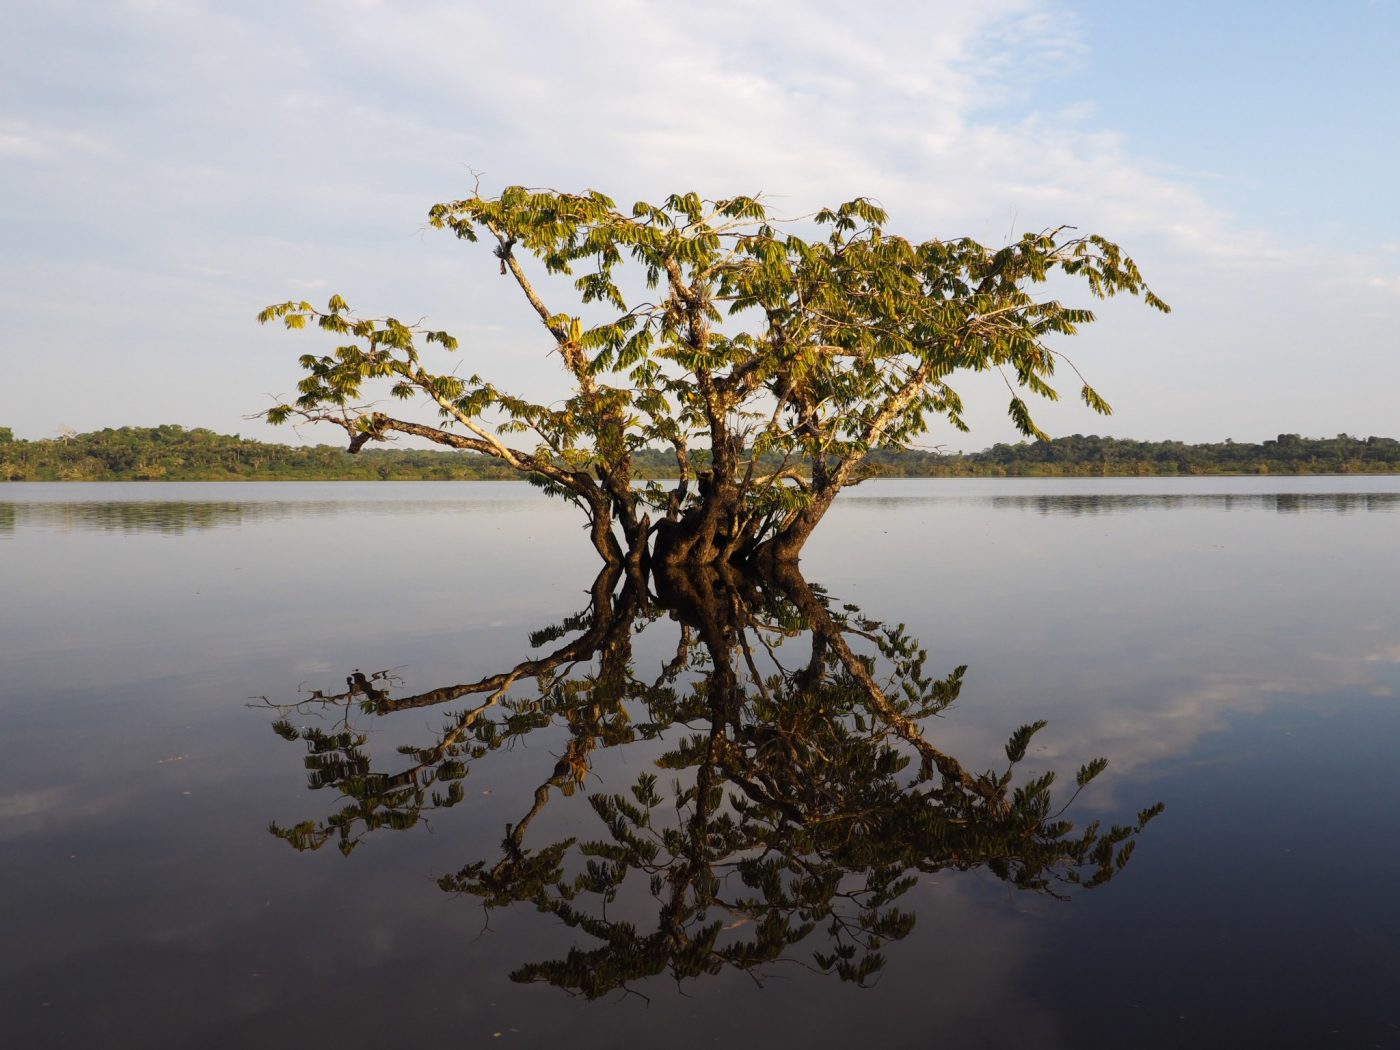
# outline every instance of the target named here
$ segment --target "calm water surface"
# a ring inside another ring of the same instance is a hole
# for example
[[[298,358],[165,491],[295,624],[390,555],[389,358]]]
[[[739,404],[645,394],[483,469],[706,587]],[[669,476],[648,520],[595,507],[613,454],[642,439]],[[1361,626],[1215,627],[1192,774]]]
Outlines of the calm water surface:
[[[1400,478],[878,481],[846,493],[810,544],[801,569],[860,653],[892,637],[918,642],[922,689],[966,665],[955,703],[922,723],[926,739],[974,773],[1006,768],[1005,742],[1017,726],[1045,719],[1017,772],[1022,782],[1056,770],[1056,807],[1072,794],[1074,770],[1100,755],[1110,764],[1065,813],[1076,825],[1130,823],[1144,806],[1165,803],[1113,880],[1090,890],[1056,882],[1065,899],[1010,884],[967,843],[934,855],[887,904],[904,917],[881,927],[859,891],[889,844],[819,841],[793,862],[784,837],[807,790],[909,790],[919,769],[857,769],[878,752],[859,734],[823,737],[799,758],[744,730],[756,816],[706,827],[707,883],[674,837],[644,870],[621,868],[627,821],[598,803],[656,774],[654,829],[698,827],[679,752],[706,732],[685,697],[718,695],[695,629],[657,605],[623,614],[603,647],[550,666],[543,694],[530,672],[493,679],[587,638],[595,563],[574,509],[514,483],[0,485],[0,1028],[5,1046],[166,1047],[457,1045],[819,1046],[1400,1046],[1400,794],[1395,788],[1400,712]],[[748,637],[760,682],[748,695],[781,723],[786,685],[773,669],[806,665],[812,641],[776,605]],[[787,858],[787,891],[845,871],[832,899],[797,901],[784,912],[792,944],[760,961],[740,949],[775,937],[773,893],[737,892],[742,857]],[[689,977],[675,937],[655,939],[677,886],[717,898],[712,951]],[[862,981],[844,980],[833,946],[860,942],[852,957],[879,956]],[[873,665],[882,677],[902,666],[889,649]]]

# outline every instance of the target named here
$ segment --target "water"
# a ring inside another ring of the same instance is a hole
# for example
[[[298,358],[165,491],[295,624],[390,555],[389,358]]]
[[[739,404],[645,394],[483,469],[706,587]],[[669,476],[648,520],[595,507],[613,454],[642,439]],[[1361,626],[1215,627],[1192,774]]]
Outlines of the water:
[[[890,907],[914,916],[912,931],[886,930],[865,987],[822,970],[833,913],[860,931],[860,912],[811,903],[819,928],[760,967],[723,962],[677,982],[675,950],[654,976],[622,981],[615,970],[664,919],[637,870],[607,904],[584,890],[574,902],[597,921],[586,929],[561,922],[557,896],[517,875],[497,908],[438,880],[502,861],[507,827],[525,824],[524,849],[612,838],[588,800],[628,793],[641,774],[657,773],[656,827],[676,822],[672,783],[694,773],[656,765],[706,724],[685,698],[714,677],[698,635],[675,666],[682,625],[663,609],[619,617],[611,659],[586,653],[536,711],[528,674],[479,717],[502,725],[493,749],[467,731],[461,779],[431,748],[500,682],[432,706],[396,704],[443,687],[471,685],[579,641],[596,567],[573,509],[512,483],[10,485],[0,488],[0,887],[0,1015],[11,1046],[382,1046],[405,1038],[542,1046],[844,1044],[1069,1047],[1090,1039],[1125,1046],[1399,1046],[1400,812],[1392,754],[1400,735],[1399,478],[880,481],[847,492],[811,542],[801,567],[858,653],[898,624],[927,651],[927,683],[968,667],[952,706],[922,722],[926,740],[974,774],[1008,765],[1003,747],[1017,726],[1044,719],[1017,771],[1023,780],[1054,769],[1057,809],[1081,764],[1104,755],[1110,766],[1074,800],[1068,819],[1121,824],[1160,800],[1166,811],[1141,830],[1131,861],[1106,884],[1058,898],[1008,885],[969,847],[960,866],[935,850]],[[905,740],[822,737],[823,761],[772,749],[751,720],[741,749],[750,790],[813,808],[846,791],[911,790],[918,762],[884,780],[831,772]],[[777,907],[727,869],[716,949],[756,942]],[[807,661],[811,641],[772,610],[747,632],[760,676]],[[759,814],[720,865],[767,850],[813,865],[811,831]],[[374,772],[444,773],[417,798],[354,776],[360,759]],[[816,851],[855,889],[869,872],[824,839]],[[354,745],[307,769],[308,743],[344,731]],[[299,851],[271,831],[303,824],[306,837],[330,829],[324,848]],[[570,973],[542,965],[606,944],[623,946]],[[807,719],[810,708],[778,691],[766,699],[779,718]],[[688,877],[655,859],[664,900]],[[567,879],[585,864],[575,844],[563,854]],[[818,741],[821,721],[784,740]],[[549,703],[572,696],[574,721]]]

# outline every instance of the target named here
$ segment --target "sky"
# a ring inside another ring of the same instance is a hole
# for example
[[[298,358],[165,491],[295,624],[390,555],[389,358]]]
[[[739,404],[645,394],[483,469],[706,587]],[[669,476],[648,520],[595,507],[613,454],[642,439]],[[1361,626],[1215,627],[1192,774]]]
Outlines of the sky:
[[[916,239],[970,236],[997,246],[1023,232],[1067,224],[1120,242],[1174,311],[1165,317],[1130,299],[1093,302],[1099,322],[1057,345],[1116,408],[1113,417],[1095,416],[1072,396],[1035,414],[1046,431],[1154,440],[1263,440],[1282,432],[1400,436],[1400,223],[1393,196],[1400,159],[1400,8],[1394,0],[1175,2],[1041,0],[679,3],[662,0],[569,2],[260,2],[7,0],[0,8],[0,270],[0,424],[29,440],[110,426],[173,423],[296,443],[336,442],[339,432],[269,427],[249,417],[296,390],[298,355],[328,348],[319,335],[257,326],[256,311],[277,300],[342,296],[365,315],[423,319],[460,337],[463,369],[542,401],[567,391],[533,314],[501,279],[490,251],[425,226],[431,204],[513,184],[601,190],[623,204],[692,189],[708,197],[762,192],[778,211],[798,215],[864,194],[889,210],[888,230]],[[932,426],[925,446],[974,449],[1015,438],[999,378],[961,381],[973,433]]]

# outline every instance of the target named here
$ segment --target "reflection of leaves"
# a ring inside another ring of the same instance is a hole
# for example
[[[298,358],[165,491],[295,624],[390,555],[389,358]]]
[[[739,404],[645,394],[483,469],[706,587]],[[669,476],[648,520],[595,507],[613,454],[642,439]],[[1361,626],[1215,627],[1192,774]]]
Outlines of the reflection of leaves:
[[[334,839],[342,852],[349,854],[368,832],[382,828],[403,830],[417,826],[425,810],[450,808],[465,798],[461,780],[467,775],[468,765],[460,759],[473,750],[449,731],[437,746],[425,749],[405,748],[400,751],[418,760],[414,766],[392,775],[376,772],[365,748],[369,736],[346,729],[329,732],[313,727],[298,730],[283,718],[272,725],[278,735],[287,740],[302,740],[306,746],[305,766],[310,790],[335,789],[347,804],[323,822],[303,821],[289,828],[273,823],[269,830],[299,850],[316,850]]]
[[[585,630],[591,617],[588,613],[579,613],[564,619],[559,624],[554,624],[530,633],[528,640],[530,648],[537,648],[565,637],[569,634]]]
[[[345,695],[311,694],[313,704],[376,714],[485,695],[450,719],[433,745],[398,749],[412,764],[393,774],[378,773],[365,750],[366,737],[347,723],[334,731],[298,730],[284,717],[273,725],[279,736],[304,741],[310,788],[336,790],[344,805],[328,818],[271,830],[298,849],[316,849],[332,839],[347,853],[371,830],[413,827],[425,811],[456,804],[472,764],[547,726],[564,728],[568,738],[520,819],[507,827],[498,860],[477,859],[438,881],[443,890],[479,898],[487,909],[529,903],[587,939],[558,959],[528,963],[511,973],[516,981],[545,981],[592,998],[666,971],[678,981],[734,967],[756,972],[803,949],[809,967],[862,985],[886,966],[885,949],[911,932],[916,917],[899,903],[922,876],[982,869],[1019,888],[1056,895],[1105,883],[1128,863],[1138,834],[1162,807],[1144,809],[1133,824],[1077,827],[1062,814],[1108,763],[1099,758],[1079,768],[1070,798],[1055,807],[1053,772],[1026,779],[1016,773],[1043,721],[1022,726],[1007,740],[1005,768],[975,775],[927,740],[923,724],[947,711],[962,694],[965,666],[939,679],[926,670],[927,654],[904,629],[867,619],[853,605],[834,610],[824,594],[790,572],[776,580],[670,579],[657,588],[682,626],[675,656],[653,677],[638,677],[631,656],[636,624],[654,622],[659,602],[632,580],[615,596],[616,577],[601,576],[588,609],[531,636],[536,646],[584,632],[558,650],[477,682],[394,699],[391,678],[352,676]],[[628,790],[587,795],[599,832],[532,848],[528,828],[553,797],[585,789],[596,753],[641,739],[663,743],[654,767],[670,772],[664,789],[656,772],[644,772]]]
[[[574,852],[581,868],[573,879],[515,885],[480,882],[481,864],[441,881],[444,889],[480,896],[491,906],[527,900],[602,943],[589,950],[572,949],[563,959],[520,967],[511,976],[518,981],[545,980],[592,997],[666,970],[678,980],[734,965],[749,970],[782,958],[797,944],[817,936],[811,959],[816,969],[866,984],[885,967],[882,946],[909,935],[915,917],[894,903],[915,885],[917,874],[982,867],[1026,890],[1050,890],[1055,883],[1098,886],[1124,865],[1147,813],[1135,827],[1087,828],[1075,836],[1070,822],[1051,819],[1050,774],[1010,789],[1011,770],[991,795],[955,781],[910,780],[911,759],[898,735],[859,711],[862,692],[848,676],[836,675],[812,691],[770,691],[760,720],[727,731],[688,735],[657,761],[662,768],[696,770],[696,779],[671,799],[676,820],[659,827],[657,777],[646,774],[628,795],[594,795],[589,801],[609,837],[580,844]],[[657,926],[651,933],[604,917],[634,874],[660,903]],[[956,697],[962,671],[929,686],[937,705]],[[1024,727],[1011,742],[1022,750],[1036,727]]]
[[[1022,726],[1014,733],[1006,745],[1005,752],[1009,761],[1014,764],[1024,759],[1029,742],[1033,736],[1047,725],[1046,721],[1041,720],[1034,723]]]

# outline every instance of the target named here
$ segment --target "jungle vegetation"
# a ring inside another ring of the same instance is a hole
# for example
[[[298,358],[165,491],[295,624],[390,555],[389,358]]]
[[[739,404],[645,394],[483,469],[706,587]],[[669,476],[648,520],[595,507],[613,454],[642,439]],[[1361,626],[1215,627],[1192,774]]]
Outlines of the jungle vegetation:
[[[124,427],[37,441],[13,440],[8,428],[0,428],[0,479],[17,481],[222,480],[472,480],[519,479],[519,473],[497,459],[470,451],[370,447],[353,456],[337,445],[289,446],[172,425],[153,427]],[[1306,438],[1293,433],[1260,443],[1227,441],[1218,443],[1149,442],[1079,434],[1046,441],[1001,444],[973,453],[877,448],[867,454],[860,477],[1142,476],[1214,474],[1312,474],[1387,473],[1400,471],[1400,440],[1381,437]],[[636,479],[674,479],[678,470],[674,455],[659,448],[642,448],[632,455]],[[691,464],[703,470],[709,464],[708,448],[691,449]],[[771,470],[779,461],[771,454],[759,457],[760,469]],[[799,475],[810,476],[810,467],[804,460],[797,465]]]

